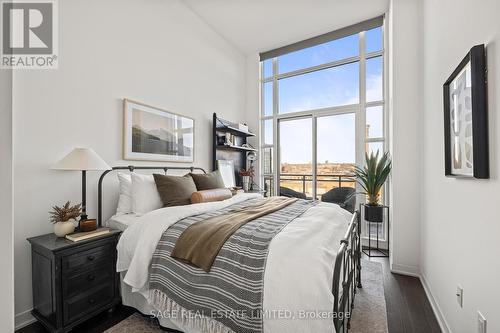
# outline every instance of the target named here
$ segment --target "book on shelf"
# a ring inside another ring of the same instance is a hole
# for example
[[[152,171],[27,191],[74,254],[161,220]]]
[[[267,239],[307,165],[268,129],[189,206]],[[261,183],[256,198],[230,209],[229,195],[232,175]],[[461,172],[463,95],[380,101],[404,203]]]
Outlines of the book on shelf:
[[[81,241],[106,234],[110,232],[110,228],[99,228],[97,229],[92,231],[84,232],[76,232],[69,234],[64,237],[69,240],[75,242]]]

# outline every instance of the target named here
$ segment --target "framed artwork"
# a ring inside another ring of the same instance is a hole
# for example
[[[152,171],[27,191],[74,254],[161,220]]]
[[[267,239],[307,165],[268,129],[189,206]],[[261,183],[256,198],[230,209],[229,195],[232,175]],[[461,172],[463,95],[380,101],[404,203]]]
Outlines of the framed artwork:
[[[489,159],[488,136],[487,105],[487,83],[485,45],[477,45],[472,48],[445,83],[443,87],[444,95],[444,124],[445,146],[445,172],[447,176],[485,179],[489,178]]]
[[[235,181],[235,177],[234,162],[231,160],[217,160],[217,169],[219,170],[226,188],[231,188],[236,186]]]
[[[179,162],[194,162],[194,119],[183,116],[148,105],[126,99],[124,99],[124,129],[123,158],[126,160],[141,160],[156,161]]]

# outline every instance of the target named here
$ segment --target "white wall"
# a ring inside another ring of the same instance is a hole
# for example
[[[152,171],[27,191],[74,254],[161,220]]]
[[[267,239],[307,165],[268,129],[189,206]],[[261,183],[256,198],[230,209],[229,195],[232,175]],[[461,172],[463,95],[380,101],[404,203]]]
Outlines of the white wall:
[[[418,275],[419,271],[420,187],[420,160],[421,134],[420,129],[422,101],[421,96],[421,77],[422,65],[420,60],[421,56],[421,0],[392,0],[390,6],[387,22],[389,30],[389,95],[388,100],[390,116],[390,141],[393,166],[390,185],[391,189],[390,206],[392,210],[391,229],[391,269],[397,272]]]
[[[423,155],[423,178],[421,246],[421,272],[452,332],[476,332],[477,316],[476,311],[480,310],[488,319],[488,332],[500,332],[500,290],[496,287],[500,277],[500,241],[500,219],[498,213],[500,194],[500,146],[499,141],[500,119],[498,115],[500,90],[500,21],[498,17],[500,2],[496,0],[471,1],[463,0],[444,0],[438,1],[424,0],[424,97],[422,141],[424,146]],[[491,180],[463,180],[444,177],[443,108],[442,85],[471,47],[482,43],[487,44],[488,72],[489,129]],[[464,307],[460,308],[456,301],[455,293],[457,284],[461,284],[464,289]]]
[[[13,331],[14,325],[14,287],[13,224],[13,207],[12,158],[12,70],[0,69],[0,190],[0,219],[2,227],[0,234],[0,267],[2,267],[2,274],[0,274],[0,308],[0,331],[5,332],[9,332]]]
[[[59,1],[60,29],[59,70],[19,71],[14,74],[14,93],[15,115],[14,119],[15,215],[15,308],[17,325],[30,318],[28,311],[32,308],[30,250],[26,237],[52,232],[47,213],[51,206],[67,201],[80,202],[81,174],[49,170],[50,166],[76,146],[90,146],[111,165],[137,163],[122,160],[122,98],[126,97],[195,118],[195,165],[211,169],[211,123],[213,111],[233,121],[244,121],[245,99],[245,58],[179,1],[175,0],[107,0],[65,0]],[[96,189],[98,173],[91,173],[88,178],[88,208],[90,216],[96,216]]]
[[[259,133],[259,135],[253,137],[249,137],[249,143],[258,149],[260,145],[260,77],[259,70],[260,72],[259,57],[256,53],[253,55],[247,56],[246,61],[246,121],[250,129],[255,133]],[[254,164],[256,175],[254,181],[259,185],[260,173],[260,154],[257,161]]]

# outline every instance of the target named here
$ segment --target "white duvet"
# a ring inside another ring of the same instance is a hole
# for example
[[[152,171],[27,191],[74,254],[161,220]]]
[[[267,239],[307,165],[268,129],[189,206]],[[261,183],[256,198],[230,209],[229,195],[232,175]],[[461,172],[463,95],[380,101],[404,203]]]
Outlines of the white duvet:
[[[352,215],[337,205],[328,203],[319,203],[288,224],[270,243],[264,280],[264,288],[263,309],[265,314],[264,321],[264,332],[334,332],[333,321],[328,315],[333,309],[333,296],[331,292],[334,260],[341,240],[344,236]],[[117,246],[118,254],[117,268],[119,272],[126,271],[124,282],[132,287],[132,290],[147,294],[149,268],[154,251],[164,231],[179,220],[189,216],[223,208],[250,198],[259,197],[259,194],[239,194],[230,199],[220,202],[196,204],[185,206],[161,208],[141,216],[138,221],[124,231]]]

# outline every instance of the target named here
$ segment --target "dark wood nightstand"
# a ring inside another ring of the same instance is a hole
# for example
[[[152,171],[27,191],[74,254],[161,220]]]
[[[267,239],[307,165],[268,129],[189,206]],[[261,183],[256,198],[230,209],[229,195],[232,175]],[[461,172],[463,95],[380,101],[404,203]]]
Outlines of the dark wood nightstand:
[[[79,242],[73,242],[63,238],[58,238],[54,233],[28,238],[32,251],[32,272],[33,306],[32,315],[37,319],[51,332],[66,332],[76,325],[103,311],[111,309],[120,302],[119,283],[119,276],[116,272],[116,245],[121,232],[117,230],[112,230],[107,234]]]

